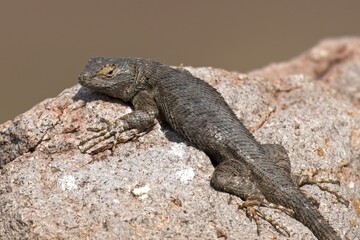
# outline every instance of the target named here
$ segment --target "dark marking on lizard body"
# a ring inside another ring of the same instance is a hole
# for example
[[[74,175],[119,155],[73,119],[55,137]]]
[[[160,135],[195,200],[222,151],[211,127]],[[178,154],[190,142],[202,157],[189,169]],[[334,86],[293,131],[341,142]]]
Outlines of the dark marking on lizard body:
[[[97,57],[90,60],[79,77],[80,84],[86,87],[133,104],[134,111],[121,117],[113,122],[105,120],[107,127],[93,130],[98,132],[80,143],[81,151],[86,152],[105,139],[114,138],[113,147],[119,142],[124,142],[123,135],[129,133],[124,139],[128,140],[153,125],[156,118],[159,117],[169,123],[171,127],[206,153],[212,160],[215,166],[215,170],[210,183],[216,190],[226,192],[239,197],[245,201],[239,206],[246,211],[248,217],[254,219],[257,225],[259,234],[260,218],[266,220],[280,232],[289,235],[289,230],[261,212],[260,206],[272,207],[282,210],[307,226],[318,239],[341,240],[339,236],[317,209],[317,205],[315,200],[306,196],[298,187],[307,184],[315,184],[312,180],[297,177],[291,174],[290,163],[286,150],[280,145],[270,144],[261,145],[239,120],[220,94],[210,85],[183,69],[172,68],[154,61],[137,58],[109,58]],[[334,191],[324,189],[335,195],[339,200],[346,201]]]

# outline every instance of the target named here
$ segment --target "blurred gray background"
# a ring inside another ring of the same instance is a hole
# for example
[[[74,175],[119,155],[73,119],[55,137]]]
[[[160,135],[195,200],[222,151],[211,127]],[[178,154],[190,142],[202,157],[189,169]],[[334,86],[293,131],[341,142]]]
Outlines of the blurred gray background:
[[[0,8],[0,123],[13,118],[46,98],[54,97],[64,89],[77,83],[77,76],[89,58],[93,56],[135,56],[154,59],[170,65],[210,66],[243,72],[258,68],[273,62],[285,61],[299,54],[315,44],[320,40],[328,37],[360,35],[360,1],[343,1],[329,0],[307,1],[215,1],[208,0],[188,1],[153,0],[149,1],[98,1],[94,0],[72,1],[22,0],[24,1],[0,1]]]

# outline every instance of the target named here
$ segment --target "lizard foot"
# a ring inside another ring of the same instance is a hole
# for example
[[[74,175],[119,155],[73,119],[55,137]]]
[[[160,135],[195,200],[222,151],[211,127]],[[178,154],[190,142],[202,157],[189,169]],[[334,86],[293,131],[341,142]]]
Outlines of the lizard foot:
[[[95,132],[95,134],[86,138],[81,140],[79,144],[79,148],[82,153],[86,152],[95,146],[104,141],[108,139],[113,138],[107,145],[99,147],[89,153],[97,153],[104,150],[111,148],[112,154],[118,142],[119,143],[128,141],[137,136],[138,136],[139,132],[137,129],[132,129],[128,130],[127,124],[124,120],[118,119],[114,121],[111,121],[104,118],[100,118],[100,122],[104,123],[106,126],[96,126],[87,128],[88,131]]]
[[[292,210],[282,207],[278,205],[267,203],[260,199],[252,198],[251,195],[248,199],[241,204],[239,204],[238,209],[245,211],[246,215],[250,220],[254,220],[257,227],[257,234],[260,235],[261,229],[261,227],[260,218],[266,221],[272,226],[274,227],[276,231],[285,236],[290,237],[290,231],[283,225],[273,219],[269,216],[264,213],[260,210],[260,206],[263,206],[271,208],[279,209],[290,215],[294,215],[293,214]]]
[[[316,176],[319,172],[318,170],[312,170],[308,172],[310,173],[303,173],[303,171],[298,174],[294,175],[296,183],[299,187],[301,187],[305,185],[315,185],[320,189],[329,193],[335,196],[339,202],[347,206],[349,205],[349,201],[335,190],[333,190],[327,186],[323,185],[324,184],[333,184],[340,185],[340,181],[337,179],[325,178],[321,178],[317,179]],[[315,199],[307,195],[308,198],[314,203],[318,206],[320,204]]]

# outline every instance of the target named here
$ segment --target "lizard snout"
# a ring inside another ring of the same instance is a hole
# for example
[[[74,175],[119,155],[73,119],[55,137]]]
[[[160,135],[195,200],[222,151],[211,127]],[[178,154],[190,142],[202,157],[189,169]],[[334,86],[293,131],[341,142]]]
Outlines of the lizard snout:
[[[82,71],[78,77],[78,79],[79,83],[84,83],[86,80],[87,79],[89,78],[89,73],[84,71],[83,72]]]

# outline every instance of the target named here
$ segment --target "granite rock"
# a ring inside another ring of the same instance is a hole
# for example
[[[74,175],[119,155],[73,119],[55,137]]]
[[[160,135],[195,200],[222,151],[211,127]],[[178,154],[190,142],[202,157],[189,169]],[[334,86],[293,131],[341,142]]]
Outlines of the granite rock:
[[[108,150],[94,155],[82,154],[76,145],[88,134],[86,129],[99,122],[98,116],[114,119],[130,111],[130,105],[84,88],[78,84],[54,98],[45,100],[13,120],[0,125],[0,239],[289,239],[277,233],[268,223],[263,222],[261,236],[257,236],[255,223],[250,221],[237,205],[241,200],[228,194],[215,191],[210,187],[209,182],[213,169],[209,158],[173,131],[164,123],[160,122],[147,134],[132,141],[118,145],[113,154]],[[297,172],[309,169],[319,169],[318,177],[337,177],[341,182],[341,186],[328,186],[346,196],[350,201],[349,208],[337,202],[335,197],[312,186],[303,187],[305,191],[320,201],[319,210],[344,239],[359,239],[360,229],[360,38],[343,38],[326,40],[299,56],[287,62],[273,64],[246,74],[211,68],[186,68],[191,72],[217,88],[238,116],[261,143],[282,143],[289,152],[293,171]],[[278,211],[266,209],[267,213],[290,229],[292,239],[315,239],[311,232],[299,222]]]

